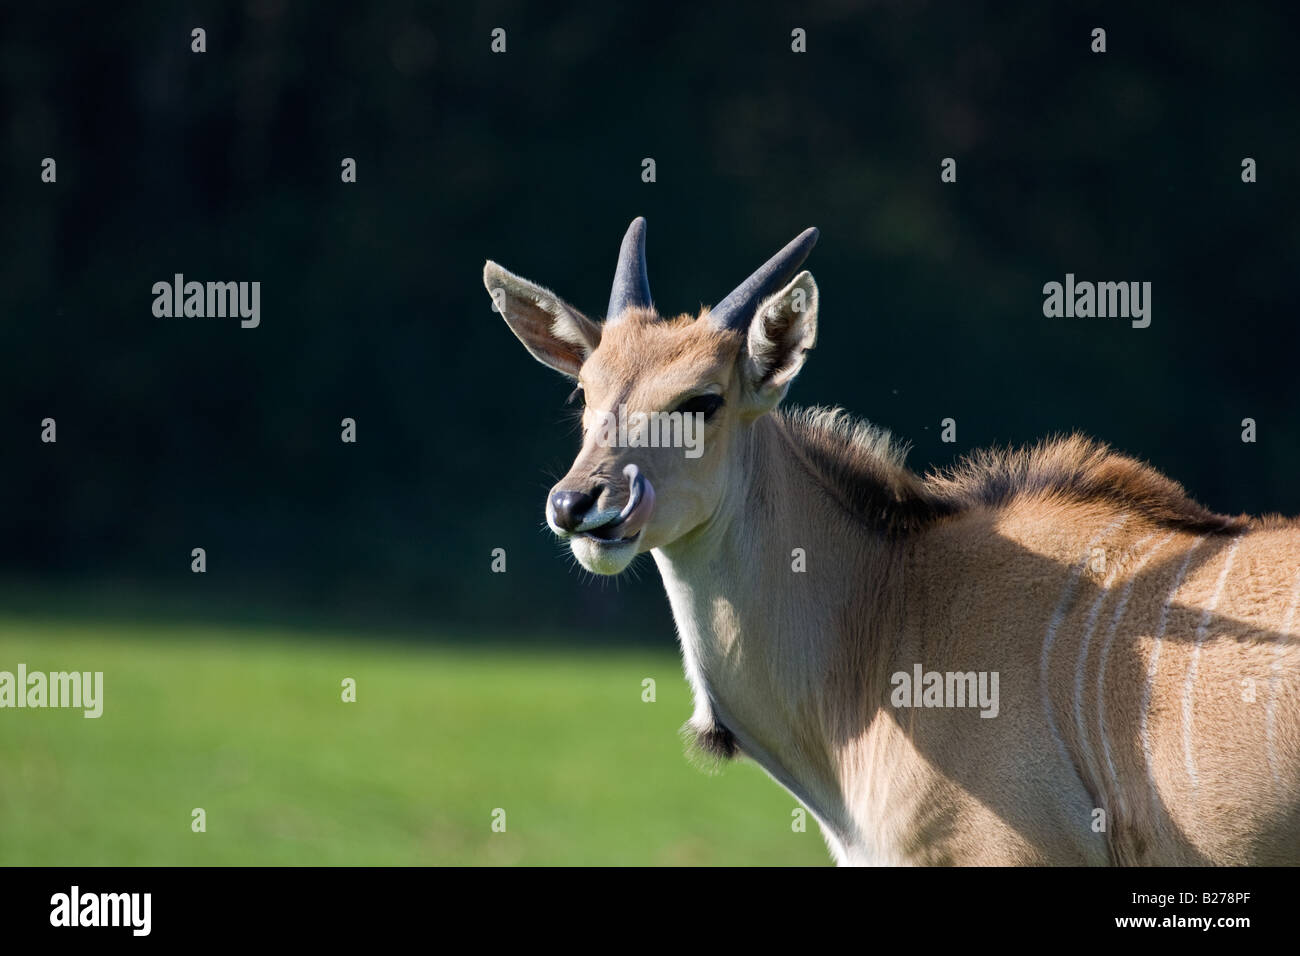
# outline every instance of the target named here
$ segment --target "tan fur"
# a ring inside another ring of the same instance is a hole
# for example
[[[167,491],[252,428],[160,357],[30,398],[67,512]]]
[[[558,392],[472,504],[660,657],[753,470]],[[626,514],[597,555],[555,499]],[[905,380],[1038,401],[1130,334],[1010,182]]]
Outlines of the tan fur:
[[[1153,469],[1076,435],[1023,450],[978,453],[953,469],[923,477],[909,472],[887,434],[831,411],[771,412],[815,335],[815,314],[781,323],[788,288],[758,309],[774,321],[770,333],[736,335],[685,316],[665,321],[644,309],[606,327],[579,372],[588,414],[625,402],[636,409],[667,409],[691,389],[717,387],[727,403],[706,432],[705,455],[690,461],[673,449],[600,448],[587,433],[573,467],[556,488],[601,491],[601,504],[617,507],[627,495],[621,469],[635,462],[653,483],[658,502],[637,550],[651,553],[665,581],[696,702],[691,725],[705,746],[725,755],[736,744],[813,811],[840,863],[933,864],[1231,864],[1300,862],[1300,648],[1296,640],[1300,531],[1293,521],[1214,515]],[[892,676],[920,664],[928,671],[998,672],[1000,712],[989,720],[970,708],[896,708],[891,702]],[[594,570],[614,574],[627,564],[574,537],[574,552]],[[796,548],[806,556],[806,573],[791,570]],[[525,342],[535,354],[554,347]]]

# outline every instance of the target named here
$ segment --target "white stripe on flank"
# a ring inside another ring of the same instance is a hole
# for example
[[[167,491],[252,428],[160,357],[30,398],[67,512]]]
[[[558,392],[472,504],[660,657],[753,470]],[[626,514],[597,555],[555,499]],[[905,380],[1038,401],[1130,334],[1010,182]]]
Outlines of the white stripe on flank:
[[[1266,711],[1266,734],[1268,762],[1275,786],[1281,789],[1282,782],[1277,763],[1275,733],[1275,714],[1278,674],[1281,661],[1300,600],[1300,574],[1297,574],[1293,587],[1289,606],[1277,640],[1269,678],[1269,698]]]
[[[1106,671],[1110,650],[1122,618],[1140,572],[1150,559],[1175,537],[1176,532],[1170,532],[1136,562],[1131,575],[1123,588],[1112,616],[1102,648],[1098,667],[1097,698],[1098,731],[1111,784],[1116,797],[1117,810],[1122,815],[1125,811],[1119,779],[1106,731],[1104,694]],[[1148,536],[1134,547],[1134,551],[1153,536]]]
[[[1150,704],[1162,646],[1162,640],[1166,631],[1170,608],[1188,570],[1192,559],[1196,551],[1205,540],[1204,535],[1192,543],[1177,573],[1168,596],[1163,605],[1159,622],[1154,638],[1154,644],[1149,664],[1140,713],[1140,735],[1148,779],[1153,799],[1158,800],[1158,790],[1155,778],[1148,724]]]
[[[1048,728],[1062,760],[1067,766],[1074,767],[1060,734],[1052,713],[1049,685],[1049,673],[1050,653],[1057,634],[1078,583],[1095,547],[1107,535],[1124,524],[1128,517],[1125,513],[1098,532],[1087,544],[1083,558],[1074,568],[1067,580],[1046,631],[1040,663],[1040,681],[1043,706]]]
[[[1076,669],[1076,677],[1074,691],[1074,713],[1078,747],[1081,754],[1087,753],[1088,747],[1083,702],[1084,679],[1088,654],[1093,633],[1103,604],[1111,588],[1121,569],[1122,564],[1118,559],[1111,563],[1111,569],[1091,607],[1084,627]],[[1144,538],[1139,542],[1139,546],[1148,539]],[[1089,766],[1094,762],[1088,759]]]
[[[1228,547],[1224,565],[1217,580],[1215,591],[1209,603],[1204,609],[1196,632],[1192,655],[1185,681],[1182,712],[1183,722],[1183,740],[1186,769],[1195,790],[1198,780],[1192,746],[1193,708],[1193,689],[1198,676],[1199,660],[1202,645],[1211,619],[1219,601],[1241,539],[1239,534]]]

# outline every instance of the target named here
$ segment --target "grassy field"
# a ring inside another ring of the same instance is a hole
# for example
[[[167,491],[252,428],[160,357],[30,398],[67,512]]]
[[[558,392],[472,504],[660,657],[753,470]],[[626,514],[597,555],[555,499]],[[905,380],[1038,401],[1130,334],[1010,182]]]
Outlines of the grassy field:
[[[686,759],[677,730],[689,714],[689,695],[675,654],[640,651],[527,651],[351,641],[335,636],[242,629],[107,626],[0,619],[0,670],[104,672],[104,716],[86,720],[81,711],[0,709],[0,865],[248,865],[827,864],[827,853],[816,825],[792,832],[794,800],[751,764],[736,764],[710,775]],[[357,703],[341,702],[341,681],[356,679]],[[191,832],[191,811],[206,810],[206,833]],[[657,702],[642,702],[642,679],[656,680]],[[492,832],[493,810],[505,809],[505,833]]]

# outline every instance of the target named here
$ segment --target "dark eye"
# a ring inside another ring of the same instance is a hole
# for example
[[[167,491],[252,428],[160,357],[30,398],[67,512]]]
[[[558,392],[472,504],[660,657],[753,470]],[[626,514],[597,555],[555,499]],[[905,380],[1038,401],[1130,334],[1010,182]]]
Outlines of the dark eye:
[[[567,398],[565,404],[569,405],[573,404],[581,397],[583,390],[581,385],[577,385]]]
[[[705,421],[709,421],[724,404],[724,400],[720,395],[710,394],[695,395],[681,403],[675,410],[684,414],[702,414]]]

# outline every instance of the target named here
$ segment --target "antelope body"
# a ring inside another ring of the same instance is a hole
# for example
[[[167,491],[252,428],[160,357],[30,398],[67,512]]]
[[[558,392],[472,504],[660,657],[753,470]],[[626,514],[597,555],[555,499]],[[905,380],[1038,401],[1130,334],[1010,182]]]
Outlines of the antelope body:
[[[665,583],[695,701],[689,727],[701,748],[720,757],[748,755],[815,815],[840,864],[1296,864],[1300,859],[1300,647],[1294,635],[1300,598],[1300,528],[1291,519],[1230,517],[1210,513],[1149,467],[1076,435],[1020,451],[979,453],[950,471],[917,477],[886,433],[834,411],[777,409],[816,338],[818,287],[800,266],[817,237],[808,229],[711,311],[662,319],[652,305],[645,269],[643,219],[625,236],[605,323],[597,324],[549,292],[489,262],[483,277],[497,309],[536,358],[578,381],[585,400],[583,449],[547,499],[548,522],[586,569],[619,574],[638,553],[651,552]],[[703,455],[690,459],[674,448],[610,447],[593,423],[615,407],[698,415],[704,427]],[[919,673],[996,676],[996,716],[968,706],[922,706],[900,686]]]

